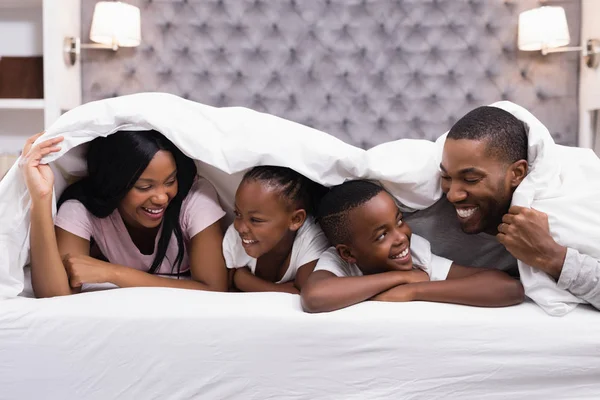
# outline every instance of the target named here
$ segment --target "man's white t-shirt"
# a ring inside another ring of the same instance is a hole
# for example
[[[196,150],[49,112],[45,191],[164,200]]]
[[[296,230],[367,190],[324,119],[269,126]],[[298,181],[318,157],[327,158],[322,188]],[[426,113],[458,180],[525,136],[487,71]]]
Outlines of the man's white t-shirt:
[[[309,216],[298,231],[293,243],[289,266],[281,280],[275,283],[284,283],[294,280],[298,269],[309,262],[319,259],[323,252],[329,247],[329,243],[319,225],[315,223],[314,219]],[[257,260],[246,253],[242,245],[241,237],[232,224],[228,229],[224,237],[223,244],[223,252],[227,268],[231,269],[248,267],[253,274],[255,274]]]
[[[429,276],[431,281],[445,280],[452,264],[452,261],[442,257],[437,256],[431,253],[431,247],[429,242],[425,239],[412,233],[410,244],[410,250],[412,257],[414,266],[426,272]],[[342,259],[334,247],[330,247],[320,257],[314,271],[323,270],[328,271],[339,277],[363,276],[363,274],[356,264],[349,263]]]

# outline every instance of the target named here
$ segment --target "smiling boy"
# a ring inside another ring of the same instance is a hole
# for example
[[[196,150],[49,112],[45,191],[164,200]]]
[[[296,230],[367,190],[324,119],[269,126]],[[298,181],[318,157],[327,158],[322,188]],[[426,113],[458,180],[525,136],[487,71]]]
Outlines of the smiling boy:
[[[502,271],[460,266],[447,259],[433,255],[428,241],[416,235],[412,235],[411,229],[403,220],[402,215],[393,197],[378,184],[370,181],[357,180],[333,187],[323,199],[317,216],[325,234],[333,246],[322,255],[314,271],[309,277],[301,293],[303,307],[306,312],[321,312],[337,310],[367,300],[392,301],[411,301],[416,300],[442,302],[488,307],[507,306],[522,302],[524,298],[522,284]]]

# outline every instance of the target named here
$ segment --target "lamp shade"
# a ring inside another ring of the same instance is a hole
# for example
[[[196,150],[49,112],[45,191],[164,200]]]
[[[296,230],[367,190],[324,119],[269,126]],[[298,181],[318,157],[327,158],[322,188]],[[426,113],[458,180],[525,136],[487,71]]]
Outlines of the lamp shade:
[[[519,16],[518,31],[518,46],[521,51],[536,51],[564,46],[568,45],[570,41],[569,31],[565,12],[562,7],[554,6],[546,6],[522,12]]]
[[[123,47],[133,47],[138,46],[141,42],[141,35],[140,12],[139,8],[132,5],[120,2],[101,1],[96,4],[94,11],[90,34],[90,39],[95,42],[108,45]]]

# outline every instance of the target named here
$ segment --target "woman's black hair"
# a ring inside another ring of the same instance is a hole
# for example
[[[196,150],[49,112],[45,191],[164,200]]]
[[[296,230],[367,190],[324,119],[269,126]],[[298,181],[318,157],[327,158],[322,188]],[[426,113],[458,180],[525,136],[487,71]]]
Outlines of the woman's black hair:
[[[172,265],[172,272],[176,266],[178,276],[185,252],[182,230],[179,222],[181,206],[193,183],[197,173],[194,161],[182,153],[172,142],[155,130],[148,131],[119,131],[107,137],[96,138],[90,143],[87,155],[88,176],[66,188],[58,202],[58,208],[67,200],[74,199],[80,201],[96,218],[105,218],[112,213],[136,182],[157,152],[163,150],[170,152],[176,162],[178,189],[177,194],[170,202],[163,217],[161,234],[157,246],[155,258],[148,272],[155,273],[163,262],[172,234],[176,237],[178,248],[177,256]]]
[[[275,187],[280,193],[282,197],[292,204],[293,207],[305,209],[306,213],[314,216],[318,207],[320,201],[328,189],[297,172],[287,167],[271,166],[259,166],[253,168],[244,175],[242,182],[251,181],[257,181],[264,182]]]

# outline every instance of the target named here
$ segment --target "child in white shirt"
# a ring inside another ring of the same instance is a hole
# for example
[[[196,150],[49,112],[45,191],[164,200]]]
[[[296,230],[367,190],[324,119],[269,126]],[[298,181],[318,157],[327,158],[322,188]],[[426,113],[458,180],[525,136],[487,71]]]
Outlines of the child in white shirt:
[[[506,306],[521,303],[524,297],[522,284],[502,271],[483,268],[464,267],[432,254],[429,244],[425,239],[412,234],[409,226],[403,221],[401,213],[393,197],[380,185],[371,181],[357,180],[333,187],[323,198],[317,214],[319,222],[325,234],[333,246],[323,254],[302,290],[302,304],[306,312],[334,311],[367,300],[392,301],[409,301],[418,300],[492,307]]]
[[[261,166],[254,168],[245,174],[236,193],[235,202],[235,220],[226,232],[223,243],[223,252],[227,266],[230,270],[230,282],[235,289],[246,292],[263,291],[278,291],[298,294],[308,276],[314,268],[320,256],[329,245],[327,240],[312,216],[317,200],[326,189],[289,168],[272,166]]]

